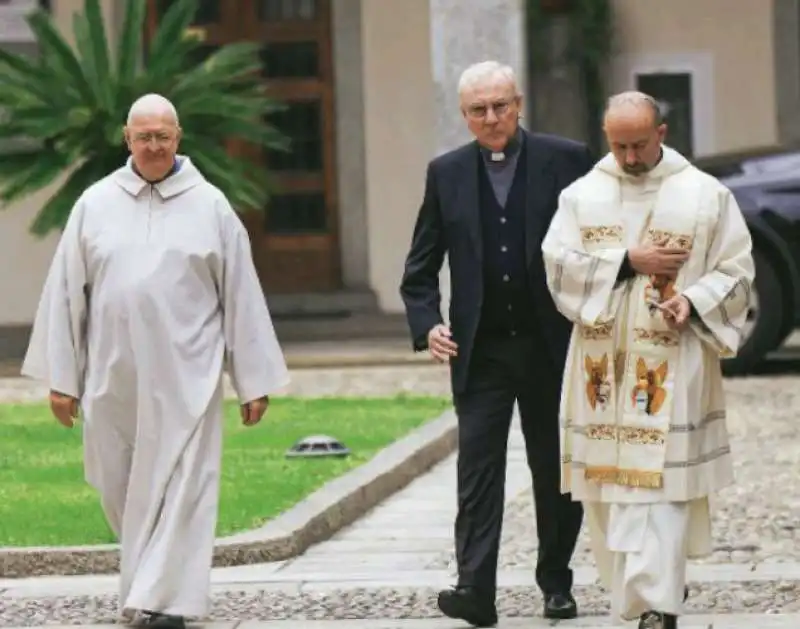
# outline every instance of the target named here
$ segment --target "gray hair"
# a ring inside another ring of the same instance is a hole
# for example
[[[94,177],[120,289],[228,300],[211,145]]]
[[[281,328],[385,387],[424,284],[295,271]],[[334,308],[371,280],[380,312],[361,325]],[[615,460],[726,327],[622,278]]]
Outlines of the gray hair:
[[[151,93],[141,97],[134,102],[129,111],[126,124],[130,125],[135,118],[146,116],[166,116],[174,119],[176,125],[179,125],[178,115],[175,106],[167,99],[159,94]]]
[[[483,61],[470,66],[463,71],[458,82],[458,93],[461,98],[465,93],[476,87],[500,81],[508,83],[513,86],[515,96],[520,96],[517,84],[516,76],[514,71],[510,66],[502,64],[496,61]]]
[[[604,114],[604,118],[618,109],[626,107],[647,107],[652,113],[654,122],[654,126],[660,126],[664,121],[664,116],[661,107],[656,99],[649,95],[639,91],[627,91],[612,96],[608,99]]]

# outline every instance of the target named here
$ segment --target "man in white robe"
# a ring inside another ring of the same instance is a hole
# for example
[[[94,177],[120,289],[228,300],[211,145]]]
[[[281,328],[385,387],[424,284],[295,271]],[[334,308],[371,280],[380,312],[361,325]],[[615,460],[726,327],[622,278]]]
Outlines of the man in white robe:
[[[733,478],[719,360],[736,354],[745,324],[754,272],[749,231],[732,193],[663,143],[666,131],[655,100],[635,91],[611,98],[603,124],[611,152],[591,171],[565,190],[543,245],[549,289],[560,311],[574,324],[561,399],[562,490],[583,503],[602,585],[612,593],[612,613],[623,620],[639,619],[639,629],[674,629],[686,598],[686,559],[710,553],[709,496],[731,483]]]
[[[185,617],[203,617],[207,612],[217,512],[222,440],[223,363],[227,360],[229,374],[240,399],[242,419],[247,426],[258,423],[268,407],[268,395],[288,383],[288,374],[251,256],[248,234],[223,194],[200,174],[188,157],[177,154],[181,132],[174,107],[160,95],[146,95],[132,105],[124,135],[131,154],[126,165],[89,187],[76,203],[63,232],[44,287],[22,373],[48,383],[52,410],[61,423],[71,428],[80,408],[83,419],[86,480],[98,490],[107,519],[121,545],[120,609],[124,617],[171,629],[183,627]]]

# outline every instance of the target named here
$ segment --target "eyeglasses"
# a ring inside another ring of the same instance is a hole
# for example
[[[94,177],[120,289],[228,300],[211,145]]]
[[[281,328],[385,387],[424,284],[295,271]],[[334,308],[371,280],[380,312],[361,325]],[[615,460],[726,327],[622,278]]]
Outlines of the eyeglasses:
[[[513,101],[503,100],[485,104],[474,104],[467,107],[467,112],[470,117],[476,119],[485,118],[490,110],[498,117],[508,112],[509,109]]]
[[[164,132],[151,133],[147,132],[145,133],[138,133],[133,135],[133,141],[138,144],[150,144],[154,139],[158,146],[166,146],[174,140],[174,135]]]

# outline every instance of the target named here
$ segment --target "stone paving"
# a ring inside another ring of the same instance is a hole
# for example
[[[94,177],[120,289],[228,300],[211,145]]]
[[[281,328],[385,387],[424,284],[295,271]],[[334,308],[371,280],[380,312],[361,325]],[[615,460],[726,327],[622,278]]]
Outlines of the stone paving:
[[[307,620],[285,621],[248,621],[212,622],[202,625],[207,629],[465,629],[468,625],[447,619],[374,619],[354,620],[331,620],[311,621]],[[555,623],[538,618],[501,618],[496,629],[541,629],[547,627],[555,627],[589,629],[605,629],[612,626],[607,619],[585,618]],[[697,615],[681,621],[680,629],[752,629],[754,625],[754,615],[729,614],[727,615]],[[794,615],[758,616],[756,629],[796,629],[800,624],[800,616]],[[95,625],[93,629],[120,629],[118,624]]]
[[[272,621],[270,627],[422,629],[464,626],[437,617],[435,591],[453,582],[452,531],[455,508],[455,459],[454,455],[371,512],[366,518],[292,561],[213,570],[211,621]],[[683,627],[800,627],[800,522],[800,484],[795,481],[800,457],[800,422],[800,376],[728,379],[729,423],[737,469],[737,485],[724,492],[715,503],[715,555],[690,566],[691,595]],[[535,521],[521,436],[516,425],[510,439],[506,518],[501,549],[498,605],[504,628],[550,626],[536,619],[542,608],[531,569],[535,558]],[[116,614],[116,577],[90,576],[0,581],[0,626],[28,626],[46,623],[111,622]],[[296,395],[384,395],[402,392],[448,394],[447,370],[439,367],[409,367],[296,371],[287,392]],[[562,626],[608,627],[606,596],[595,583],[596,575],[583,538],[575,557],[576,593],[583,617]],[[7,399],[32,399],[44,393],[18,381],[7,381],[0,392]]]

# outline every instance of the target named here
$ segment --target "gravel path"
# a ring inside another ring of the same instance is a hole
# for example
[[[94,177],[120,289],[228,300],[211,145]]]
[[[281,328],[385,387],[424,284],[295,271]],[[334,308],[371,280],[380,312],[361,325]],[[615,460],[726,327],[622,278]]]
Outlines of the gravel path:
[[[714,554],[701,562],[709,563],[755,563],[766,560],[774,562],[800,561],[800,483],[797,478],[800,467],[800,378],[796,376],[767,378],[748,378],[727,380],[728,418],[737,484],[720,493],[713,503]],[[500,567],[533,569],[536,559],[535,521],[532,493],[525,490],[507,509],[501,546]],[[592,564],[585,526],[574,558],[576,564]],[[445,568],[452,562],[452,552],[446,552],[431,564],[429,568]]]
[[[283,620],[435,618],[441,616],[435,605],[436,591],[430,588],[392,589],[388,588],[296,593],[284,593],[271,588],[263,590],[230,591],[214,596],[209,620]],[[734,585],[728,584],[704,585],[702,590],[693,589],[686,613],[788,613],[800,610],[800,582],[777,583],[739,582]],[[83,596],[52,599],[0,601],[0,626],[33,626],[45,624],[89,624],[114,622],[117,608],[116,596],[88,597]],[[541,599],[538,593],[530,588],[500,588],[497,602],[499,615],[506,617],[528,617],[541,615]],[[579,604],[581,615],[603,615],[609,613],[606,595],[598,587],[576,587],[574,593]]]
[[[715,552],[706,562],[717,563],[800,562],[800,482],[796,481],[800,462],[800,375],[729,380],[726,385],[731,430],[738,484],[724,492],[716,502],[714,524]],[[313,591],[306,587],[299,593],[265,585],[263,590],[231,591],[214,594],[211,618],[221,620],[389,618],[423,618],[440,616],[435,607],[435,591],[429,588],[386,588]],[[381,369],[313,370],[298,371],[288,392],[297,395],[384,395],[405,392],[448,395],[447,371],[437,367],[406,367]],[[800,581],[788,580],[768,582],[706,582],[692,584],[688,613],[768,613],[800,611]],[[21,599],[3,599],[0,592],[0,626],[110,622],[116,614],[116,596]],[[532,570],[535,559],[535,522],[530,491],[522,492],[508,507],[501,549],[500,569]],[[533,587],[500,588],[498,605],[501,615],[510,617],[539,615],[542,601]],[[608,612],[607,595],[596,586],[580,586],[575,592],[583,614],[604,614]],[[439,557],[426,567],[432,569],[451,567],[450,541],[446,542]],[[575,558],[575,564],[592,565],[584,537]],[[27,397],[15,388],[17,399]]]

